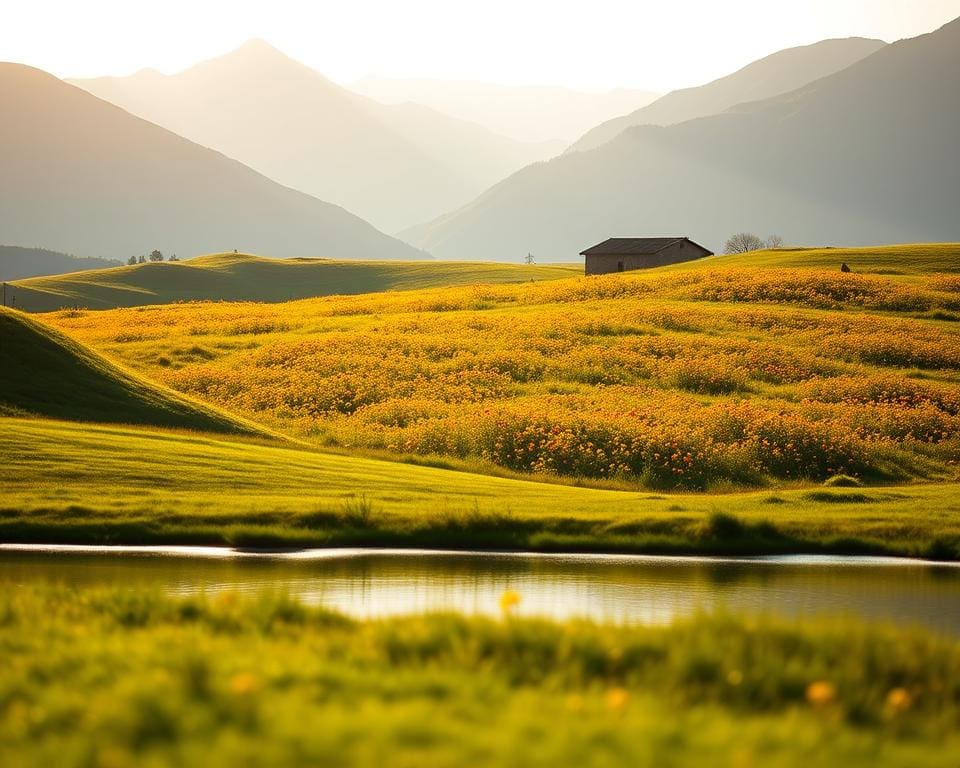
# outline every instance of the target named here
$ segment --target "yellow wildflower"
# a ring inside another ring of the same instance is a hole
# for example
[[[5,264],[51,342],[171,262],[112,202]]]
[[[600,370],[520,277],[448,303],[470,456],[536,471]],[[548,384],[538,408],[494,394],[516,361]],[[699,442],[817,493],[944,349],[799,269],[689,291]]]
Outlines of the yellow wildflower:
[[[806,699],[811,706],[818,707],[826,706],[834,701],[836,697],[836,690],[833,684],[827,681],[821,681],[812,682],[806,689]]]
[[[500,602],[500,608],[504,615],[510,615],[515,608],[521,603],[521,597],[519,593],[513,590],[508,589],[501,595]]]

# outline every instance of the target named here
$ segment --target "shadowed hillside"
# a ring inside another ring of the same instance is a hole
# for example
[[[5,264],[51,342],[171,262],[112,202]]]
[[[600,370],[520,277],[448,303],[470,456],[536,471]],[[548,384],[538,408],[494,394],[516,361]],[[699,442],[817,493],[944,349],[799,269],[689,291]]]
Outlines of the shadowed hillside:
[[[244,254],[215,254],[182,262],[148,263],[95,272],[85,272],[19,281],[8,286],[8,301],[14,301],[17,308],[27,311],[49,311],[64,307],[113,308],[196,300],[253,301],[275,302],[316,296],[365,293],[480,283],[499,283],[557,279],[577,274],[579,270],[568,267],[534,266],[482,263],[444,262],[348,262],[317,259],[270,259]]]
[[[123,259],[156,248],[168,253],[201,253],[235,248],[288,256],[315,254],[340,258],[421,259],[426,255],[378,231],[363,220],[338,207],[280,185],[237,162],[136,117],[40,70],[17,64],[0,64],[0,102],[4,113],[0,125],[0,166],[4,178],[0,188],[0,232],[7,243],[27,245],[41,243],[52,249]]]
[[[341,87],[261,41],[253,39],[237,50],[169,76],[147,69],[129,77],[71,81],[98,96],[189,139],[218,150],[291,187],[346,207],[384,230],[391,232],[429,219],[466,202],[503,177],[529,163],[557,154],[557,147],[520,142],[414,103],[384,105]]]
[[[123,370],[103,357],[60,333],[17,312],[0,308],[0,414],[25,414],[70,420],[151,425],[205,431],[244,434],[267,434],[264,430],[215,408],[200,403]]]
[[[83,270],[94,270],[122,266],[120,261],[95,258],[80,258],[70,255],[40,248],[27,248],[15,246],[0,246],[0,281],[9,281],[37,276],[61,274]]]
[[[704,85],[671,92],[649,105],[596,126],[566,151],[584,151],[606,143],[630,127],[642,125],[668,125],[720,113],[738,104],[768,98],[788,92],[843,69],[884,47],[884,41],[859,38],[820,41],[816,44],[783,50],[748,65],[737,72]]]
[[[789,243],[833,243],[852,246],[879,242],[960,241],[957,202],[960,198],[960,156],[955,147],[960,129],[960,19],[930,34],[890,45],[844,70],[787,95],[739,106],[723,114],[665,127],[644,126],[631,129],[595,150],[571,153],[516,173],[470,204],[424,228],[420,244],[439,258],[517,260],[530,250],[544,261],[572,260],[584,248],[612,236],[672,234],[686,235],[715,251],[735,231],[777,232]]]

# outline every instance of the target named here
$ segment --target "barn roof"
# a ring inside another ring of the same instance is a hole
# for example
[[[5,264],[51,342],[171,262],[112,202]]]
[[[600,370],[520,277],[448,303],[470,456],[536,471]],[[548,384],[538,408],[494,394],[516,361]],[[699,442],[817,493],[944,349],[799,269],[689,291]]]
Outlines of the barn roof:
[[[685,237],[663,237],[661,238],[612,238],[582,251],[580,255],[586,256],[591,255],[653,255],[674,244],[685,240],[701,248],[706,252],[711,253],[708,249],[702,247]]]

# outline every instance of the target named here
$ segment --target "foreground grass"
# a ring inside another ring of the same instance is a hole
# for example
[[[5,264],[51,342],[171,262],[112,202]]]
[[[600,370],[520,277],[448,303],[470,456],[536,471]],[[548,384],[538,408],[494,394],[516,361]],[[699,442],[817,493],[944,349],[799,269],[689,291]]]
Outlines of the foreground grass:
[[[711,765],[954,766],[960,743],[960,645],[928,634],[836,620],[801,626],[772,620],[706,616],[658,628],[435,616],[356,622],[276,596],[174,599],[151,593],[30,586],[0,592],[0,656],[0,763],[6,766],[323,765],[461,766],[466,765],[676,766]]]
[[[5,490],[0,505],[0,541],[56,543],[190,543],[274,546],[365,545],[666,553],[776,553],[799,552],[871,553],[956,559],[960,556],[960,495],[955,484],[870,488],[800,487],[747,493],[710,495],[612,491],[540,483],[270,445],[226,441],[214,437],[26,419],[0,418],[0,482]]]

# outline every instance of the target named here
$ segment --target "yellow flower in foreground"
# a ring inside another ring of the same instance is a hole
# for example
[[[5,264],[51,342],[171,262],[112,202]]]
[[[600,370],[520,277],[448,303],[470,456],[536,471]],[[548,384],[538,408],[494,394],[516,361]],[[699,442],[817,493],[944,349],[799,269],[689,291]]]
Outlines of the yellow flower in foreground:
[[[836,690],[833,684],[827,681],[817,681],[810,684],[806,690],[806,698],[810,705],[816,707],[826,706],[835,700],[836,696]]]
[[[231,678],[229,683],[231,691],[237,695],[246,695],[255,691],[258,686],[257,678],[252,673],[238,673]]]
[[[912,698],[909,692],[903,688],[898,687],[890,690],[887,695],[886,700],[886,706],[889,711],[893,713],[898,713],[909,709],[912,703]]]
[[[605,694],[605,703],[609,709],[618,712],[623,710],[629,702],[630,694],[625,688],[617,687],[608,690]]]
[[[500,607],[504,615],[509,615],[515,607],[519,605],[521,601],[521,597],[519,593],[513,590],[507,589],[502,595],[500,599]]]

